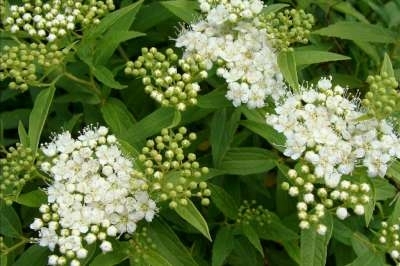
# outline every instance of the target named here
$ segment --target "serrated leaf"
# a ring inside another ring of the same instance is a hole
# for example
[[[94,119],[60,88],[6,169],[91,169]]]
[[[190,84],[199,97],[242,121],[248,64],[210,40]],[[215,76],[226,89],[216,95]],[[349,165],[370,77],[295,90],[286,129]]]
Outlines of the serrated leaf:
[[[14,209],[10,206],[8,206],[3,202],[5,201],[0,200],[0,234],[6,236],[15,238],[19,237],[22,233],[22,228],[20,220],[17,214]]]
[[[157,252],[161,255],[174,266],[197,266],[197,264],[191,256],[189,252],[169,226],[164,222],[159,219],[155,219],[149,224],[147,228],[147,232],[150,237],[157,248]]]
[[[301,244],[301,261],[300,266],[326,266],[327,250],[329,241],[331,237],[333,223],[332,218],[329,214],[324,217],[323,222],[327,227],[327,231],[325,235],[319,235],[315,229],[315,228],[306,229],[301,231],[301,236],[300,240]]]
[[[268,150],[260,148],[252,147],[241,147],[239,148],[232,148],[227,151],[221,163],[220,168],[222,170],[227,174],[240,175],[247,175],[260,173],[269,171],[275,167],[275,164],[273,160],[277,158],[275,154]]]
[[[261,256],[264,256],[263,248],[262,248],[259,237],[258,237],[257,233],[250,225],[246,224],[242,224],[242,229],[243,233],[256,250],[260,252]]]
[[[29,118],[29,129],[28,131],[30,147],[35,155],[40,141],[41,134],[49,112],[53,99],[56,88],[53,86],[50,87],[42,90],[37,96],[35,100],[34,105]]]
[[[45,192],[39,189],[26,193],[22,194],[20,194],[16,200],[16,202],[22,205],[30,207],[39,207],[43,204],[47,202],[47,196]]]
[[[224,189],[211,183],[209,184],[209,188],[211,191],[211,200],[223,214],[227,217],[232,219],[236,219],[238,214],[238,210],[239,208],[236,202],[232,197],[231,195],[227,193]]]
[[[226,259],[232,251],[234,247],[233,242],[234,244],[234,238],[232,229],[229,227],[221,227],[221,228],[218,232],[213,243],[212,252],[212,266],[223,266]]]
[[[323,51],[313,50],[294,50],[295,61],[297,66],[314,64],[333,61],[347,60],[351,59],[350,57],[335,53]]]
[[[34,245],[30,247],[29,247],[18,259],[13,265],[14,266],[23,266],[42,265],[46,265],[48,260],[48,255],[50,254],[50,250],[46,247],[43,247],[38,245]]]
[[[179,204],[175,209],[175,210],[178,214],[180,216],[200,232],[209,240],[212,241],[211,236],[209,232],[208,225],[204,218],[195,206],[192,201],[188,200],[188,204],[184,206],[183,206]]]
[[[278,54],[278,62],[279,68],[283,75],[289,86],[295,90],[299,90],[299,85],[296,66],[296,61],[295,56],[293,51],[283,51]]]
[[[241,121],[240,124],[262,137],[266,140],[272,145],[274,146],[274,148],[282,152],[283,152],[285,148],[284,146],[286,141],[284,135],[280,133],[275,130],[270,126],[266,124],[248,120],[246,121]]]
[[[193,22],[198,15],[198,13],[196,10],[198,6],[197,2],[193,1],[181,0],[175,0],[171,1],[161,1],[160,4],[162,5],[168,10],[176,16],[188,23]]]
[[[341,21],[326,27],[312,32],[312,34],[316,34],[331,37],[336,37],[344,39],[357,41],[364,42],[389,43],[393,43],[397,41],[398,37],[396,33],[377,25],[366,24],[359,22]]]
[[[122,89],[128,87],[125,85],[123,85],[114,79],[114,75],[113,74],[109,69],[102,65],[96,65],[91,68],[93,75],[101,82],[105,85],[110,88],[117,89]]]

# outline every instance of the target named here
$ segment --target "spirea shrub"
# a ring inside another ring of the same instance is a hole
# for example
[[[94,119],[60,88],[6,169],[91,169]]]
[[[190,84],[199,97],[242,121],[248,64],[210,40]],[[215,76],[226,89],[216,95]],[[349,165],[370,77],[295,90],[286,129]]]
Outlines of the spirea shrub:
[[[399,189],[400,185],[399,92],[400,67],[399,52],[400,6],[398,1],[263,1],[259,0],[89,1],[0,1],[0,265],[39,265],[150,265],[154,266],[175,265],[300,265],[304,266],[345,265],[400,265],[399,219],[400,211]]]

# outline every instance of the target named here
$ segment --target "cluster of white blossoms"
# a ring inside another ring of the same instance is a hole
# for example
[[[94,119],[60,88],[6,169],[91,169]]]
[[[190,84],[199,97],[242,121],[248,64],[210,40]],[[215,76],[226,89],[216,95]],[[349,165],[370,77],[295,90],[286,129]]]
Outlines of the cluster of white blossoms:
[[[48,265],[63,265],[69,261],[71,266],[75,266],[80,264],[79,260],[85,258],[88,252],[85,246],[98,241],[100,249],[104,252],[112,251],[112,246],[109,237],[117,237],[125,233],[131,234],[135,232],[138,222],[142,220],[151,221],[157,211],[156,203],[152,200],[146,190],[148,185],[145,180],[133,177],[134,168],[131,160],[122,154],[115,136],[108,134],[108,129],[104,127],[87,127],[77,139],[72,138],[68,131],[58,135],[49,143],[42,146],[42,152],[49,159],[41,164],[41,169],[51,177],[52,181],[47,189],[48,203],[41,206],[40,210],[42,217],[37,219],[30,225],[32,229],[39,231],[38,242],[40,246],[46,246],[53,251],[58,247],[58,251],[49,257]]]
[[[391,258],[393,259],[396,264],[396,266],[400,266],[400,224],[398,223],[390,223],[386,221],[382,221],[381,224],[382,228],[378,231],[378,235],[377,233],[379,243],[382,245],[386,252],[390,254]]]
[[[190,25],[189,29],[183,31],[176,40],[176,46],[185,48],[183,57],[198,55],[206,59],[208,70],[217,62],[217,75],[223,77],[229,86],[226,96],[232,102],[235,107],[245,104],[250,108],[259,108],[264,106],[266,97],[270,96],[275,100],[279,99],[285,92],[283,77],[278,68],[276,53],[269,40],[265,24],[261,23],[259,17],[263,8],[263,2],[259,0],[242,0],[224,1],[200,0],[200,8],[205,14],[205,18]]]
[[[286,141],[284,154],[296,160],[302,157],[314,166],[314,173],[317,178],[324,178],[326,185],[330,187],[336,187],[339,183],[342,175],[348,175],[359,165],[366,166],[369,177],[381,176],[385,175],[389,164],[393,158],[400,158],[400,142],[391,125],[385,120],[365,119],[367,113],[360,109],[356,99],[350,100],[346,97],[346,89],[340,86],[332,87],[331,78],[321,78],[317,85],[302,89],[298,92],[289,94],[282,102],[277,102],[275,110],[276,114],[267,114],[266,122],[285,135]]]
[[[4,19],[3,23],[11,33],[15,33],[19,31],[23,31],[34,37],[44,38],[51,42],[82,26],[83,27],[92,24],[98,24],[101,18],[109,11],[115,8],[112,0],[100,1],[83,1],[85,0],[73,1],[69,0],[67,1],[53,0],[44,2],[39,0],[25,2],[22,6],[14,5],[10,5],[10,15]]]

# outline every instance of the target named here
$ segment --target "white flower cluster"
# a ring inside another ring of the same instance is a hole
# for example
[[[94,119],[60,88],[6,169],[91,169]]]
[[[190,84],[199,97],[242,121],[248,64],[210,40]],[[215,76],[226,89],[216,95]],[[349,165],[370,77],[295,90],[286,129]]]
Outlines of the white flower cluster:
[[[246,103],[249,108],[255,108],[264,107],[266,96],[270,96],[277,101],[285,92],[282,73],[281,75],[277,63],[277,57],[269,39],[265,28],[258,18],[263,8],[263,2],[259,0],[248,0],[214,1],[200,0],[200,9],[207,14],[204,19],[190,25],[190,29],[184,31],[176,40],[176,47],[184,47],[184,57],[198,55],[207,59],[206,64],[210,69],[216,61],[218,65],[217,74],[225,79],[228,85],[228,91],[226,96],[236,107]]]
[[[84,26],[91,24],[98,24],[101,17],[105,15],[109,10],[113,10],[115,7],[112,0],[100,1],[66,1],[54,0],[44,3],[38,0],[33,4],[28,2],[21,6],[15,5],[10,5],[10,16],[6,17],[3,23],[12,33],[23,31],[27,32],[30,36],[44,38],[51,42],[77,28],[78,24]]]
[[[336,187],[339,183],[341,176],[350,174],[359,163],[365,166],[370,177],[381,176],[385,175],[388,165],[393,158],[400,158],[400,142],[392,127],[386,120],[363,119],[367,114],[360,110],[356,101],[347,99],[345,95],[346,89],[337,85],[332,89],[331,79],[322,78],[315,87],[303,88],[297,93],[289,94],[282,103],[278,103],[275,109],[276,114],[268,114],[266,120],[276,130],[284,134],[286,138],[286,148],[283,154],[296,160],[302,157],[314,166],[314,174],[319,178],[324,178],[327,186]]]
[[[148,223],[152,220],[157,210],[155,202],[150,198],[146,190],[147,186],[145,181],[133,177],[133,166],[131,160],[123,156],[114,135],[108,135],[108,129],[104,127],[87,127],[77,139],[72,139],[70,132],[64,132],[56,136],[53,141],[41,147],[43,154],[49,158],[48,162],[42,162],[41,169],[52,177],[53,181],[47,189],[48,203],[39,207],[43,217],[37,219],[31,224],[31,228],[39,231],[39,245],[48,247],[53,251],[57,245],[60,255],[50,255],[49,260],[49,265],[62,265],[67,258],[72,259],[70,265],[79,265],[79,259],[85,258],[87,253],[84,245],[100,241],[100,249],[104,252],[112,251],[112,244],[106,239],[126,233],[130,234],[135,232],[138,221],[145,219]]]

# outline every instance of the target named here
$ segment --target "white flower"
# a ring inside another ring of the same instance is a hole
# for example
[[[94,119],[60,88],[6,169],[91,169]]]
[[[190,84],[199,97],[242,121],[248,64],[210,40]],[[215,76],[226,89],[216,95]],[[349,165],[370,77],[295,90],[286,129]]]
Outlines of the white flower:
[[[103,241],[100,246],[100,250],[101,249],[103,253],[105,253],[109,252],[113,250],[112,248],[112,244],[108,241]]]
[[[336,211],[336,214],[338,218],[342,220],[346,219],[349,215],[347,209],[343,207],[338,207]]]
[[[48,259],[48,265],[57,265],[58,257],[58,256],[53,254],[49,256]]]
[[[327,230],[327,227],[325,225],[321,224],[319,224],[317,228],[317,233],[321,235],[325,235]]]
[[[359,204],[357,204],[354,208],[354,213],[358,215],[363,215],[365,212],[364,206],[363,206]]]

